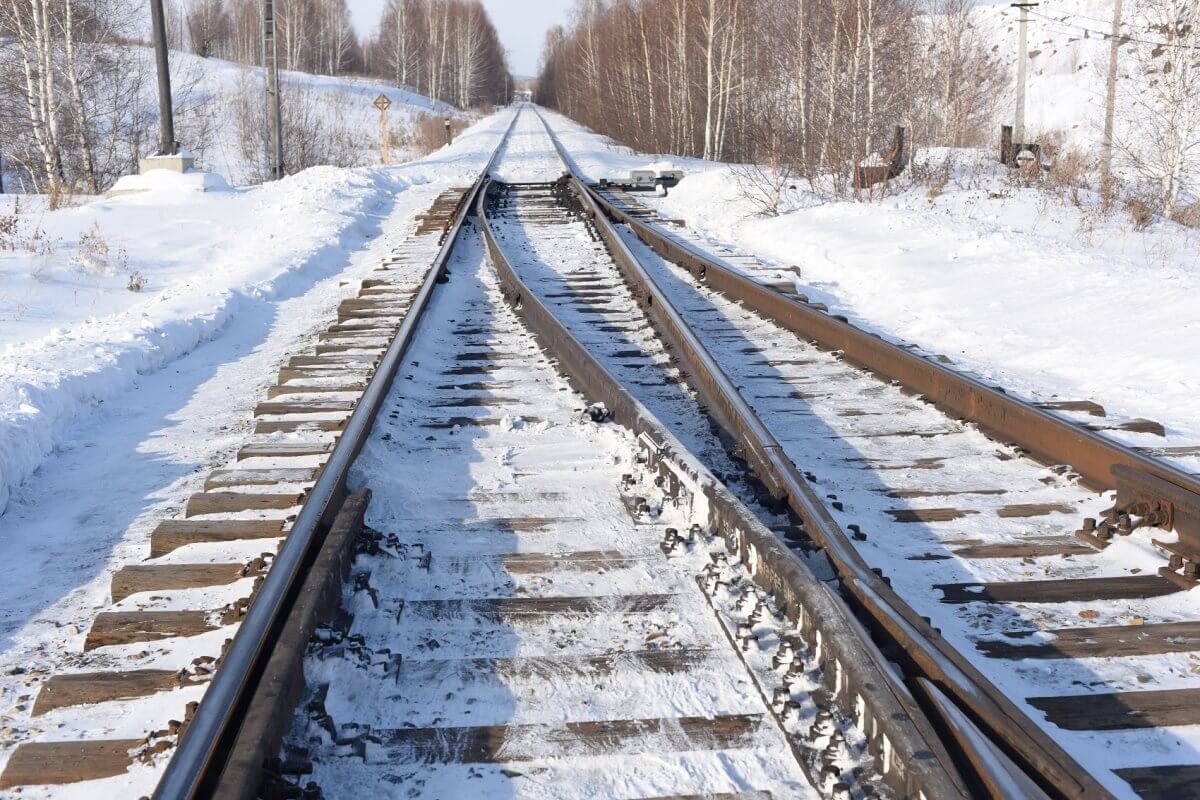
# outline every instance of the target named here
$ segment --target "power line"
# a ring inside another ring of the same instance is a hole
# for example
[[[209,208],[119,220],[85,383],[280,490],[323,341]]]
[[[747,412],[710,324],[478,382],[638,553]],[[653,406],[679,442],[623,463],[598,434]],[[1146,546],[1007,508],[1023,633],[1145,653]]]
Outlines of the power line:
[[[1074,14],[1064,14],[1062,20],[1064,21],[1068,18],[1081,19],[1106,25],[1110,24],[1112,20],[1106,20],[1089,16],[1084,14],[1072,13]],[[1138,28],[1150,32],[1154,29],[1148,27],[1146,28]],[[1127,27],[1124,24],[1123,27]]]
[[[1062,19],[1057,19],[1030,9],[1029,13],[1051,23],[1069,28],[1073,30],[1079,30],[1106,39],[1111,38],[1111,33],[1100,31],[1074,23],[1068,22],[1066,18]],[[1192,45],[1149,40],[1137,38],[1125,34],[1121,36],[1122,41],[1159,47],[1192,50],[1200,50],[1200,45]]]

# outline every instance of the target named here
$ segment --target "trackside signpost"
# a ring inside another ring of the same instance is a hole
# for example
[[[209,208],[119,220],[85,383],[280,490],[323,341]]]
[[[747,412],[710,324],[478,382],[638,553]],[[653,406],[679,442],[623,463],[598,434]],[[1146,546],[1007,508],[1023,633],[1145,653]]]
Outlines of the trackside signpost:
[[[387,121],[387,112],[393,102],[385,95],[381,94],[374,101],[372,105],[380,111],[380,125],[381,147],[382,163],[387,166],[390,162],[389,149],[389,133]]]

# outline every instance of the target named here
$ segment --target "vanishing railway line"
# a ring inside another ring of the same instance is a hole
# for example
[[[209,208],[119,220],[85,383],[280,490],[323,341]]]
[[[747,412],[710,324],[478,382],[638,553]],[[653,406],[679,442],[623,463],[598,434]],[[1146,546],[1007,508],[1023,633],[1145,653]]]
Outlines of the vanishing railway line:
[[[586,184],[537,110],[519,109],[476,185],[444,193],[419,228],[306,354],[292,358],[258,410],[254,441],[151,538],[152,560],[113,576],[113,609],[99,614],[85,645],[114,667],[53,676],[39,688],[34,715],[86,715],[103,734],[29,740],[12,753],[0,782],[6,789],[102,778],[166,764],[155,797],[875,797],[1186,797],[1200,776],[1200,611],[1188,602],[1200,525],[1195,476],[861,332],[788,293],[752,280],[656,219],[626,191]],[[174,722],[140,719],[169,693],[187,713]]]

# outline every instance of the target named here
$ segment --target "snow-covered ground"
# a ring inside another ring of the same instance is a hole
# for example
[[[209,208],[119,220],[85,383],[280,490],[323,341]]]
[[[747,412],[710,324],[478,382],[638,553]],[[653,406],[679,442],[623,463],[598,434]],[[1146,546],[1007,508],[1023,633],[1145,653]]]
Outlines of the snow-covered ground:
[[[363,652],[393,659],[387,675],[369,669],[341,642],[314,646],[304,668],[309,692],[300,705],[318,702],[338,729],[369,733],[373,743],[366,754],[353,754],[310,716],[299,714],[283,754],[295,748],[313,762],[312,776],[329,797],[522,798],[698,797],[753,789],[792,799],[816,797],[717,618],[711,613],[694,579],[708,552],[700,546],[689,564],[666,560],[658,547],[664,523],[686,529],[692,519],[672,507],[654,522],[635,523],[619,491],[622,474],[636,473],[634,436],[619,427],[593,425],[580,411],[585,404],[546,361],[532,336],[504,301],[478,232],[468,231],[452,256],[451,280],[435,294],[403,370],[411,380],[397,380],[350,478],[373,491],[367,523],[393,540],[379,554],[359,556],[352,571],[370,575],[372,599],[348,586],[342,596]],[[744,714],[755,720],[754,731],[732,743],[688,733],[682,717],[729,722]],[[498,726],[496,763],[462,759],[461,742],[479,726]],[[488,612],[499,604],[576,602],[581,598],[594,608],[511,614]],[[504,173],[529,179],[538,175],[536,157],[516,144]],[[482,354],[496,355],[486,371],[461,384],[463,361]],[[591,723],[612,724],[603,742],[568,739]],[[450,405],[481,423],[440,426]],[[633,718],[644,732],[626,737],[618,728]],[[647,669],[646,659],[671,659],[678,667]],[[610,658],[612,669],[589,666]],[[531,125],[517,141],[533,140]]]
[[[413,137],[418,121],[426,116],[463,115],[457,108],[401,87],[371,78],[334,77],[282,70],[281,75],[285,135],[303,144],[292,151],[304,150],[307,163],[335,163],[341,166],[363,166],[381,163],[380,116],[373,103],[381,94],[389,98],[388,127],[391,135],[390,162],[395,164],[414,159],[426,152]],[[263,145],[264,82],[263,69],[215,58],[204,58],[181,51],[170,52],[176,139],[196,157],[198,166],[236,185],[259,183],[265,172],[265,151]],[[157,144],[157,93],[153,50],[142,45],[123,46],[125,62],[132,77],[118,88],[138,93],[135,114],[149,116],[139,134]],[[145,154],[148,142],[144,139],[135,145],[128,131],[101,130],[112,118],[102,117],[95,122],[100,139],[113,135],[111,159],[122,165],[134,162],[137,153]],[[34,191],[27,175],[14,167],[11,157],[4,160],[4,185],[7,192]],[[122,117],[120,124],[129,125],[129,120]]]
[[[826,200],[805,191],[791,192],[780,217],[762,218],[742,194],[735,170],[727,165],[675,158],[689,174],[665,199],[645,198],[666,216],[686,220],[691,232],[714,245],[725,242],[781,268],[798,267],[797,289],[863,326],[951,357],[956,363],[1027,397],[1095,400],[1115,416],[1152,418],[1166,425],[1170,444],[1200,443],[1200,378],[1193,369],[1200,342],[1200,232],[1160,220],[1139,231],[1125,211],[1101,216],[1092,193],[1080,192],[1080,201],[1015,183],[986,151],[934,151],[917,157],[952,164],[952,178],[939,193],[901,178],[882,201]],[[582,170],[593,178],[620,177],[661,157],[636,155],[556,114],[545,114]]]
[[[331,132],[346,139],[353,163],[366,165],[381,163],[379,111],[371,104],[382,94],[393,102],[388,111],[389,129],[401,143],[392,145],[391,162],[397,163],[420,155],[402,144],[420,116],[434,114],[458,113],[453,107],[399,87],[371,79],[325,76],[283,70],[281,74],[285,102],[301,108],[298,112],[322,127],[327,136]],[[234,183],[246,183],[259,166],[249,162],[241,142],[243,135],[239,121],[244,107],[261,114],[262,70],[235,63],[177,52],[172,54],[172,70],[182,75],[188,93],[186,105],[209,117],[209,139],[201,154],[202,166]],[[184,146],[196,144],[183,140]]]
[[[146,554],[147,533],[244,440],[253,407],[276,365],[300,345],[445,186],[464,185],[478,173],[512,117],[504,110],[472,127],[451,146],[400,168],[314,169],[264,187],[198,193],[170,181],[148,193],[91,201],[50,213],[37,198],[22,197],[16,249],[0,252],[0,714],[29,716],[22,670],[43,669],[70,660],[95,610],[105,604],[111,570]],[[1200,442],[1200,377],[1192,370],[1200,342],[1200,236],[1161,220],[1139,231],[1124,212],[1102,217],[1086,192],[1078,199],[1020,186],[993,165],[990,152],[928,152],[918,158],[953,163],[949,182],[938,191],[900,179],[883,200],[868,205],[793,191],[780,218],[755,217],[730,166],[675,159],[690,175],[665,198],[647,200],[710,242],[756,253],[778,268],[796,267],[798,289],[867,328],[920,345],[1024,395],[1099,400],[1113,415],[1151,417],[1166,424],[1171,443]],[[660,157],[639,156],[556,115],[546,115],[583,170],[593,177],[619,177]],[[509,150],[512,156],[537,157],[538,141],[518,138]],[[12,207],[2,198],[0,222]],[[127,289],[136,275],[142,291]]]
[[[1027,38],[1029,59],[1027,66],[1026,117],[1030,141],[1041,141],[1046,134],[1063,134],[1063,143],[1095,150],[1102,138],[1105,92],[1110,46],[1106,35],[1111,29],[1114,0],[1063,0],[1033,9],[1029,18]],[[983,2],[973,9],[970,16],[982,40],[1009,76],[1014,76],[1001,101],[1001,119],[1011,124],[1015,114],[1015,81],[1020,10],[1005,2]],[[1131,45],[1123,45],[1119,56],[1118,95],[1119,107],[1128,107],[1129,94],[1138,90],[1130,75],[1134,68]],[[1140,13],[1141,0],[1124,3],[1123,12],[1126,34],[1145,39],[1162,38],[1145,29]],[[1116,121],[1118,137],[1124,133],[1128,117],[1122,113]],[[998,146],[998,129],[994,135]]]
[[[208,469],[227,460],[248,434],[253,409],[277,366],[333,314],[337,304],[415,224],[414,219],[447,186],[466,185],[482,168],[512,117],[504,110],[463,133],[453,146],[397,168],[315,169],[260,188],[201,193],[165,188],[46,213],[29,212],[56,244],[47,256],[0,251],[5,316],[0,325],[0,484],[7,506],[0,518],[0,725],[8,715],[29,715],[24,676],[74,659],[93,613],[107,602],[109,575],[120,565],[146,557],[148,533],[162,517],[177,511]],[[109,267],[74,267],[75,241],[98,223],[109,246]],[[147,279],[141,293],[126,289],[129,270]]]

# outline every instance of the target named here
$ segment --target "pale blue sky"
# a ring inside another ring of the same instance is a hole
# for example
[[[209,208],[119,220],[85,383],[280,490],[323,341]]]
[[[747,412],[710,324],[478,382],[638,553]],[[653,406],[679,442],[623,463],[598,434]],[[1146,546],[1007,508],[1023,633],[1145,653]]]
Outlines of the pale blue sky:
[[[546,31],[555,24],[565,24],[568,13],[575,4],[574,0],[483,0],[509,56],[510,67],[515,74],[532,77],[537,75],[542,48]]]
[[[483,0],[508,54],[510,66],[515,74],[532,77],[536,74],[546,31],[555,24],[565,24],[569,10],[574,4],[574,0]],[[376,28],[385,0],[348,0],[355,27],[361,38],[372,34]]]

